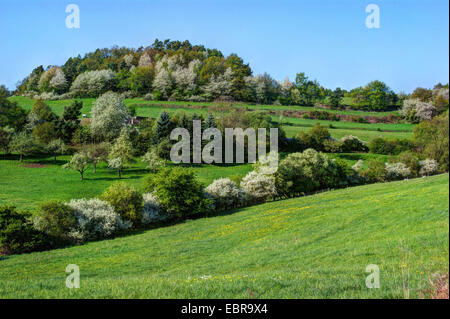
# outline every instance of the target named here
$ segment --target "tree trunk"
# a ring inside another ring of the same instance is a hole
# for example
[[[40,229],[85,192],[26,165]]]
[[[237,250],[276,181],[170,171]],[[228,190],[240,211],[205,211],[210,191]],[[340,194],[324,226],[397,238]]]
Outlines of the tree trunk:
[[[84,179],[84,175],[83,177],[84,172],[82,171],[80,171],[80,177],[82,182]]]
[[[121,169],[118,170],[119,175],[119,179],[121,179]]]
[[[21,163],[23,160],[23,155],[21,152],[19,160]]]
[[[54,158],[54,163],[56,163],[56,157],[57,157],[55,153]]]
[[[96,163],[93,163],[94,171],[95,174],[96,172]]]

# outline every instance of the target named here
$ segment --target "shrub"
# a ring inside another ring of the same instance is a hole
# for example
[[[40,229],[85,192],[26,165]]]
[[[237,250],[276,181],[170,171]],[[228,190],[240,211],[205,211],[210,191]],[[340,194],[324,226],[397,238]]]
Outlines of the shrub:
[[[393,180],[399,180],[407,178],[411,175],[411,172],[409,168],[403,163],[385,163],[386,177],[386,179],[390,181]]]
[[[438,170],[438,162],[432,159],[426,159],[424,160],[419,162],[420,169],[419,174],[422,176],[428,176],[436,174]]]
[[[109,203],[121,217],[128,221],[132,222],[133,226],[139,226],[141,219],[141,211],[143,206],[143,202],[142,195],[134,187],[122,182],[118,182],[113,184],[104,191],[99,198]]]
[[[357,137],[352,135],[347,135],[349,136],[345,136],[340,139],[341,147],[341,152],[366,152],[369,150],[365,143]]]
[[[14,206],[8,205],[0,206],[0,253],[12,254],[27,253],[27,252],[43,250],[49,247],[45,234],[35,230],[32,224],[29,220],[32,215],[27,212],[18,212]]]
[[[361,159],[359,159],[351,168],[357,173],[358,173],[363,169],[363,165],[364,161]]]
[[[275,186],[275,182],[273,176],[260,173],[255,171],[251,171],[243,178],[240,184],[241,188],[243,189],[247,196],[247,200],[250,202],[264,202],[270,198],[275,198],[277,191]]]
[[[345,182],[343,178],[341,170],[337,166],[336,162],[330,159],[324,154],[311,149],[307,149],[302,153],[295,153],[288,155],[285,159],[281,161],[276,176],[276,180],[277,190],[280,195],[289,197],[299,195],[305,193],[328,188],[338,186]]]
[[[52,239],[54,246],[71,242],[70,232],[74,228],[76,223],[75,212],[71,207],[60,201],[54,200],[41,204],[39,209],[33,219],[34,226],[36,229],[45,233]]]
[[[324,151],[324,142],[330,139],[331,136],[327,129],[328,128],[323,127],[319,124],[317,124],[307,132],[302,132],[302,131],[298,133],[297,138],[303,146],[302,150],[310,148],[314,149],[318,151]]]
[[[378,138],[374,138],[369,144],[369,148],[371,153],[387,155],[397,155],[402,152],[414,149],[414,143],[408,140],[404,139],[396,139]]]
[[[436,113],[436,108],[430,103],[425,102],[418,99],[408,99],[403,102],[403,106],[400,112],[405,119],[410,122],[415,123],[426,120],[430,120]]]
[[[177,167],[175,168],[164,168],[156,174],[148,176],[144,182],[144,191],[149,192],[153,192],[158,198],[163,208],[167,211],[169,215],[179,218],[203,213],[207,212],[210,201],[205,198],[202,185],[197,180],[193,172],[185,168]]]
[[[386,175],[385,164],[383,160],[379,159],[371,159],[373,160],[369,160],[367,164],[368,168],[360,171],[360,175],[368,182],[371,183],[380,182],[384,182],[386,179]]]
[[[244,191],[236,186],[236,184],[228,178],[222,178],[212,182],[205,190],[209,194],[211,195],[215,202],[216,210],[225,210],[235,208],[240,206],[244,203],[246,195]]]
[[[398,162],[403,163],[410,169],[411,175],[412,176],[418,176],[420,168],[419,161],[418,157],[413,153],[410,151],[407,151],[400,153],[396,158],[392,159],[392,162]]]
[[[166,220],[169,216],[164,212],[158,199],[156,195],[152,193],[144,193],[143,196],[144,204],[142,212],[141,220],[142,224],[150,224],[156,222],[160,222]]]
[[[73,239],[82,242],[106,238],[119,231],[127,229],[131,227],[131,223],[123,220],[119,214],[114,209],[111,205],[106,202],[96,198],[92,199],[83,199],[71,200],[68,204],[74,211],[76,218],[76,223],[70,234]]]
[[[448,171],[449,167],[449,123],[448,112],[446,115],[433,118],[431,121],[426,121],[422,122],[415,127],[413,131],[413,138],[418,148],[418,152],[428,158],[436,160],[439,165],[439,169],[443,171]]]

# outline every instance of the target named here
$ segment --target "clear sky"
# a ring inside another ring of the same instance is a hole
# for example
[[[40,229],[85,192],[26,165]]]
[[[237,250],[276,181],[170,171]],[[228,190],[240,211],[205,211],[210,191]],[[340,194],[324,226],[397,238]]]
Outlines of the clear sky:
[[[438,82],[447,83],[449,79],[449,4],[447,0],[260,0],[70,0],[0,0],[0,83],[12,88],[37,65],[62,65],[68,57],[115,45],[132,47],[147,46],[153,43],[154,39],[188,40],[193,44],[202,44],[206,47],[220,49],[225,55],[236,53],[249,63],[255,74],[267,72],[277,79],[281,80],[288,76],[292,81],[298,72],[304,72],[312,79],[317,79],[324,87],[334,88],[338,86],[348,89],[363,85],[372,80],[382,80],[396,91],[410,92],[418,86],[430,88]],[[371,3],[377,4],[380,9],[380,29],[368,29],[365,24],[367,14],[364,9]],[[72,3],[80,7],[80,29],[68,29],[65,24],[67,14],[64,8]]]

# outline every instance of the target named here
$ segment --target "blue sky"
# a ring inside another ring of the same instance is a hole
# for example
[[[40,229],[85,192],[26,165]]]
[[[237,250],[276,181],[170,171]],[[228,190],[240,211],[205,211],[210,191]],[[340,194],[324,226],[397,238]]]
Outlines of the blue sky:
[[[273,0],[269,1],[239,0],[70,0],[0,0],[0,83],[12,88],[37,65],[59,65],[64,63],[68,57],[114,45],[135,47],[151,45],[155,39],[189,40],[194,44],[202,44],[207,47],[220,49],[224,54],[237,53],[250,64],[255,74],[267,72],[280,81],[287,76],[292,80],[297,72],[304,72],[311,78],[330,88],[340,87],[350,89],[376,79],[382,80],[396,91],[410,92],[417,87],[431,87],[438,82],[447,83],[449,79],[449,4],[447,0]],[[365,25],[366,16],[365,7],[371,3],[377,4],[380,9],[380,29],[368,29]],[[65,27],[66,6],[72,3],[80,7],[80,29],[69,29]]]

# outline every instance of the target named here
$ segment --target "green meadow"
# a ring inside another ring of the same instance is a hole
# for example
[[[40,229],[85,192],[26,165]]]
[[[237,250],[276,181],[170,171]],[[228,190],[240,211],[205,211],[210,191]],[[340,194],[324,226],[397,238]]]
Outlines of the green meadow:
[[[433,273],[448,273],[449,255],[449,175],[443,175],[382,184],[375,184],[327,192],[305,197],[269,203],[228,212],[212,217],[186,221],[180,224],[145,231],[124,237],[51,251],[0,257],[0,298],[322,298],[420,298]],[[66,276],[65,269],[70,263],[80,266],[80,289],[69,289],[65,287]],[[380,289],[366,288],[366,266],[376,264],[380,271]]]

